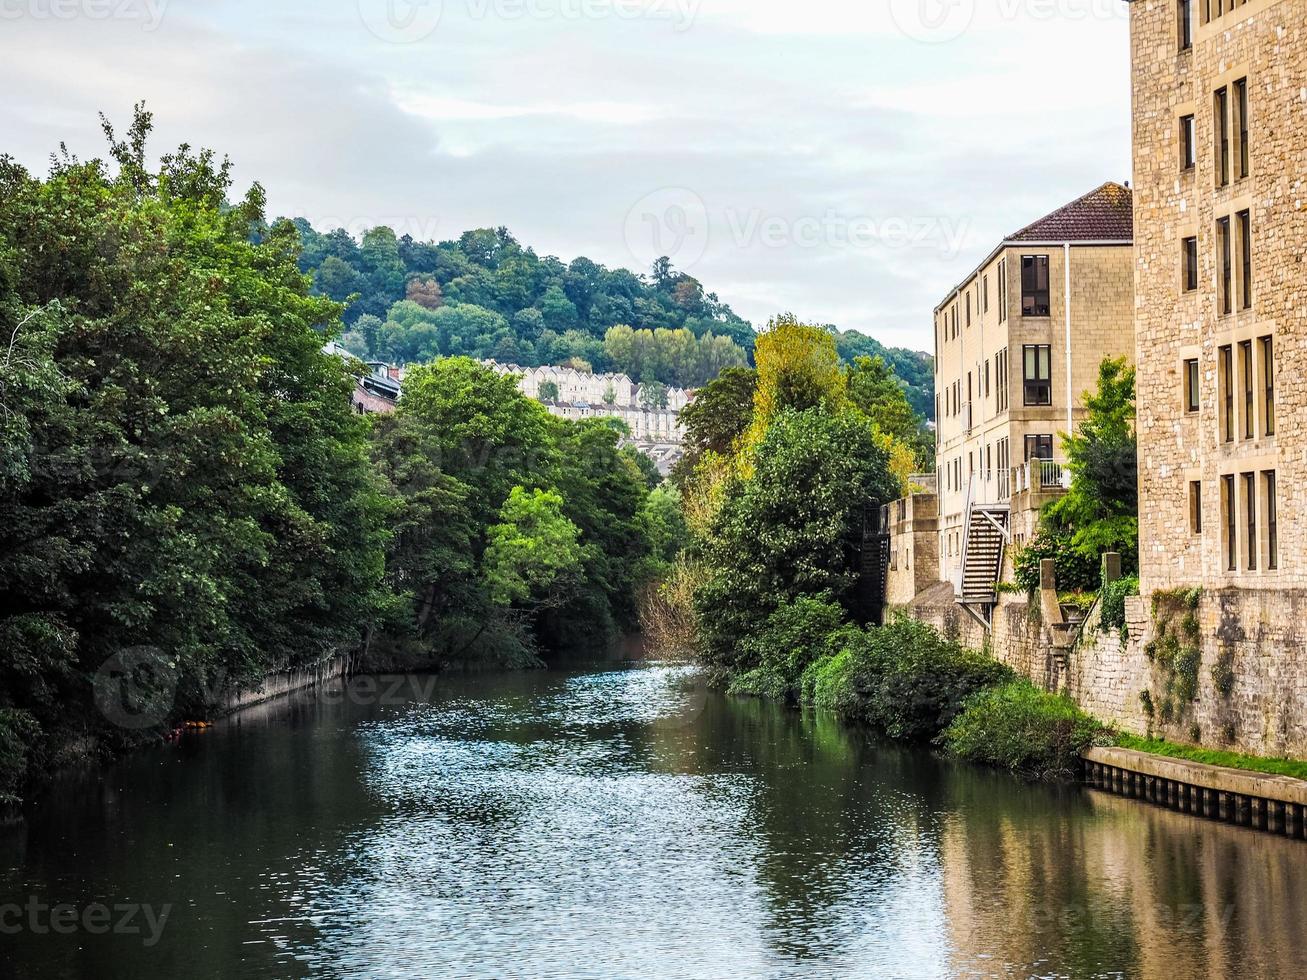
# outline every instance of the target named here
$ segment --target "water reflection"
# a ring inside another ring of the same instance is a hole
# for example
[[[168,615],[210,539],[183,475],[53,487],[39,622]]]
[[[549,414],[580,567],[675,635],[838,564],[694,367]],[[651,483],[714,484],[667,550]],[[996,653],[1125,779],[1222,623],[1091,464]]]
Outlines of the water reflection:
[[[6,934],[0,970],[23,976],[804,976],[1300,977],[1307,969],[1294,928],[1307,912],[1306,845],[1081,790],[1023,786],[1003,776],[888,747],[829,718],[708,694],[686,668],[655,668],[443,679],[436,685],[402,684],[390,696],[312,697],[252,713],[176,749],[141,755],[107,772],[63,780],[24,831],[0,838],[0,906],[34,895],[74,904],[102,900],[175,903],[163,938],[154,948],[113,936]]]

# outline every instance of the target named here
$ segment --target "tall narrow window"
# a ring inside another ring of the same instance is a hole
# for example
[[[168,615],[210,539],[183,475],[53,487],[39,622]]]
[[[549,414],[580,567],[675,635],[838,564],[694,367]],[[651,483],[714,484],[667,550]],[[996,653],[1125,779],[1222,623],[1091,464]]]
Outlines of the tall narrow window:
[[[1045,317],[1050,315],[1049,256],[1022,256],[1022,312],[1024,316]]]
[[[1258,549],[1256,503],[1257,494],[1255,473],[1245,473],[1243,477],[1245,499],[1246,543],[1246,566],[1248,570],[1256,570],[1258,566]]]
[[[999,262],[998,277],[999,317],[1000,322],[1006,321],[1007,317],[1008,294],[1007,289],[1007,269],[1006,258]]]
[[[1236,215],[1240,249],[1240,267],[1239,284],[1240,308],[1245,310],[1251,309],[1253,296],[1252,281],[1252,254],[1250,210],[1243,210]]]
[[[987,274],[982,278],[982,293],[983,311],[987,313],[989,309],[989,278]]]
[[[1009,399],[1008,376],[1008,352],[1006,347],[997,353],[995,357],[996,411],[1002,412],[1007,410]]]
[[[1225,528],[1226,562],[1227,571],[1235,571],[1238,567],[1237,554],[1238,546],[1235,492],[1235,479],[1233,475],[1229,475],[1221,477],[1222,487],[1222,508]]]
[[[1215,93],[1214,112],[1214,124],[1215,134],[1214,145],[1217,156],[1216,165],[1217,187],[1226,187],[1230,182],[1230,166],[1229,147],[1230,135],[1229,96],[1228,89],[1222,88]]]
[[[1232,249],[1230,237],[1231,231],[1230,219],[1226,217],[1217,220],[1217,234],[1219,274],[1218,310],[1223,315],[1230,314],[1232,310]]]
[[[1235,174],[1238,179],[1246,178],[1249,174],[1249,148],[1248,139],[1249,135],[1248,118],[1249,103],[1248,98],[1248,83],[1246,78],[1235,82],[1233,87],[1236,130],[1238,141],[1235,166]]]
[[[1185,360],[1184,365],[1184,400],[1186,413],[1197,413],[1200,407],[1199,394],[1199,363],[1196,358]]]
[[[1179,49],[1183,51],[1191,50],[1193,41],[1193,23],[1194,11],[1193,0],[1178,0],[1178,10],[1179,22],[1178,27]]]
[[[1188,292],[1197,291],[1199,283],[1198,262],[1198,237],[1189,237],[1182,240],[1182,271],[1184,290]]]
[[[1239,349],[1242,373],[1243,403],[1244,424],[1243,435],[1245,439],[1252,439],[1255,433],[1254,424],[1254,377],[1253,350],[1251,341],[1244,341],[1239,344]]]
[[[1267,570],[1278,570],[1278,527],[1277,522],[1276,477],[1275,471],[1264,471],[1263,477],[1267,526]]]
[[[1043,406],[1052,404],[1051,381],[1051,357],[1049,345],[1024,345],[1023,350],[1023,380],[1024,404],[1028,406]]]
[[[1196,166],[1197,147],[1196,142],[1196,124],[1194,115],[1190,114],[1179,118],[1180,129],[1181,169],[1186,171],[1191,170]]]
[[[1270,335],[1260,339],[1263,381],[1263,429],[1265,436],[1275,435],[1275,373],[1273,339]]]
[[[1202,533],[1202,514],[1201,481],[1191,481],[1189,485],[1189,504],[1191,533],[1197,535]]]
[[[966,318],[965,322],[967,327],[971,326],[972,318],[972,298],[970,292],[968,292],[966,298],[965,306],[966,314]]]
[[[1228,442],[1234,441],[1234,405],[1233,392],[1234,378],[1233,349],[1229,346],[1224,346],[1219,349],[1220,360],[1219,365],[1220,381],[1223,399],[1223,412],[1222,423],[1223,441]]]
[[[983,384],[983,396],[986,400],[990,397],[991,388],[990,379],[990,362],[987,358],[984,363]]]

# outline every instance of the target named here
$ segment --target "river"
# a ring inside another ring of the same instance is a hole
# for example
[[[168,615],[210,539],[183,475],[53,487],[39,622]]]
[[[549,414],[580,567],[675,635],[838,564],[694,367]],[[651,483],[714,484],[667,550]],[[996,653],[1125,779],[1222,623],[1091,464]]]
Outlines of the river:
[[[1297,978],[1307,975],[1307,845],[1078,788],[1029,786],[999,774],[891,746],[829,717],[708,693],[688,667],[625,665],[497,676],[368,678],[252,710],[170,747],[139,753],[106,770],[61,776],[21,828],[0,832],[0,972],[14,977],[982,977]]]

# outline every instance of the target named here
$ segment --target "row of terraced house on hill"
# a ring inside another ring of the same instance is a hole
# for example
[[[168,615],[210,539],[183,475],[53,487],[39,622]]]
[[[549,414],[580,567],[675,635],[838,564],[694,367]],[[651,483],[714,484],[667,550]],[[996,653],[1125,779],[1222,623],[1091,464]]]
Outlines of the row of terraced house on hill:
[[[903,608],[993,653],[1127,729],[1262,752],[1307,755],[1307,566],[1303,556],[1307,434],[1295,424],[1307,403],[1304,336],[1307,320],[1307,3],[1302,0],[1136,0],[1130,3],[1133,89],[1133,185],[1108,183],[1003,239],[934,310],[938,434],[936,487],[886,507],[886,606]],[[1060,435],[1078,428],[1101,360],[1122,355],[1136,364],[1141,596],[1127,601],[1128,639],[1068,622],[1052,588],[1032,597],[1011,594],[1012,554],[1034,534],[1041,507],[1068,487]],[[1176,684],[1168,643],[1194,653],[1201,664],[1192,687]],[[1195,607],[1185,636],[1178,638],[1171,607],[1183,601]]]

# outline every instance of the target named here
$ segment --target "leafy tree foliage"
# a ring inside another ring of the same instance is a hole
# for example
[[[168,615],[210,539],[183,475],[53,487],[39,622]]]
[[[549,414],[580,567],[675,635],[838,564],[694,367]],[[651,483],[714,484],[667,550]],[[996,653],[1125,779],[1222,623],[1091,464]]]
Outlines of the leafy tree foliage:
[[[418,242],[384,227],[369,229],[358,244],[344,229],[321,234],[302,218],[295,222],[303,242],[301,269],[313,276],[315,291],[348,305],[343,318],[351,329],[369,315],[389,324],[385,331],[349,330],[350,348],[363,357],[420,363],[434,356],[464,355],[529,365],[564,363],[578,357],[599,371],[622,371],[637,379],[689,387],[707,382],[723,366],[747,363],[754,329],[696,281],[660,260],[649,279],[622,269],[610,270],[582,256],[567,265],[553,256],[541,258],[531,248],[522,246],[506,228],[472,230],[453,242]],[[642,351],[609,349],[605,334],[616,327],[639,334]],[[458,311],[442,318],[421,318],[395,306],[403,301],[433,313],[452,308]],[[436,338],[429,327],[442,327]]]
[[[634,597],[656,545],[644,512],[650,491],[631,451],[618,449],[618,433],[600,420],[577,424],[550,417],[541,405],[521,395],[513,381],[467,358],[446,358],[409,372],[399,412],[379,421],[375,448],[378,464],[400,500],[389,564],[392,587],[405,598],[406,612],[380,640],[383,649],[400,651],[414,664],[476,660],[512,664],[532,662],[538,649],[602,645],[634,619]]]
[[[845,603],[855,579],[857,551],[853,544],[860,541],[865,508],[875,508],[897,496],[900,487],[889,469],[889,455],[877,434],[862,416],[852,412],[832,413],[817,407],[799,411],[781,408],[753,453],[754,472],[730,479],[706,547],[711,576],[697,598],[706,653],[713,665],[740,672],[755,668],[741,642],[785,602],[805,595]]]
[[[1075,434],[1062,436],[1072,480],[1068,493],[1048,506],[1047,518],[1070,535],[1071,546],[1080,556],[1096,564],[1102,552],[1121,552],[1126,570],[1137,568],[1138,544],[1137,442],[1135,430],[1135,370],[1122,358],[1104,360],[1100,366],[1097,391],[1085,394],[1086,416]]]
[[[555,599],[562,591],[561,583],[578,568],[581,558],[578,527],[563,515],[563,499],[557,492],[538,490],[528,491],[519,486],[513,488],[500,513],[500,523],[490,526],[486,554],[486,576],[491,600],[501,605],[534,601],[544,603]]]
[[[262,191],[257,185],[235,206],[228,205],[229,165],[183,147],[151,171],[144,156],[151,118],[140,110],[123,141],[105,124],[116,174],[107,163],[56,157],[47,180],[37,179],[6,158],[0,164],[0,332],[12,341],[0,370],[5,463],[0,470],[0,706],[51,737],[72,728],[103,732],[91,707],[91,679],[108,658],[128,648],[158,650],[159,683],[178,688],[177,713],[200,709],[219,682],[258,677],[273,669],[312,663],[359,639],[364,625],[383,612],[384,494],[366,456],[367,423],[350,408],[351,380],[339,360],[323,355],[321,325],[334,323],[340,308],[327,297],[310,295],[310,281],[297,267],[299,237],[290,224],[264,225]]]

